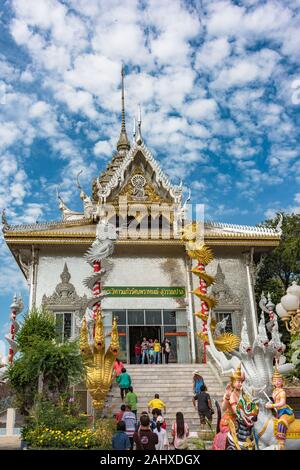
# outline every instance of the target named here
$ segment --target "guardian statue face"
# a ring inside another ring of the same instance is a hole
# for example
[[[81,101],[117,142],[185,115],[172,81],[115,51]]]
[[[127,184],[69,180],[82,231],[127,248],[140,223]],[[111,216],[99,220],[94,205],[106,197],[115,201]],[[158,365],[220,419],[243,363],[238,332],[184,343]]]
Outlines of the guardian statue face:
[[[281,378],[275,378],[277,379],[273,379],[273,386],[277,388],[282,388],[283,386],[283,379]]]
[[[239,378],[237,381],[236,379],[233,383],[234,388],[238,390],[241,390],[243,382],[242,384],[242,382]]]

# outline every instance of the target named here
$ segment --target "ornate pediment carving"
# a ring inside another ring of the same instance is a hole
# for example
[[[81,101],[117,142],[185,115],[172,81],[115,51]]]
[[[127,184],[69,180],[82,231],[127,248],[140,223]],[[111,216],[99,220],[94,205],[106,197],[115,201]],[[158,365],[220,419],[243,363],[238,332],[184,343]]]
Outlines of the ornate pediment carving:
[[[164,197],[160,196],[157,188],[155,188],[153,183],[148,180],[144,170],[139,164],[135,168],[124,187],[119,192],[118,196],[126,196],[129,203],[136,203],[140,202],[151,203],[171,202],[172,201],[167,201]]]
[[[77,295],[74,285],[70,282],[71,276],[68,270],[67,264],[65,263],[63,271],[60,276],[61,282],[57,284],[55,290],[51,296],[44,295],[42,301],[43,305],[52,306],[71,306],[79,310],[84,310],[87,302],[87,296],[85,295],[81,297]]]
[[[231,289],[228,285],[225,280],[225,276],[219,263],[218,262],[217,271],[215,277],[215,283],[211,286],[210,293],[215,297],[217,301],[217,305],[221,307],[229,305],[239,305],[240,301],[236,295],[234,295]]]

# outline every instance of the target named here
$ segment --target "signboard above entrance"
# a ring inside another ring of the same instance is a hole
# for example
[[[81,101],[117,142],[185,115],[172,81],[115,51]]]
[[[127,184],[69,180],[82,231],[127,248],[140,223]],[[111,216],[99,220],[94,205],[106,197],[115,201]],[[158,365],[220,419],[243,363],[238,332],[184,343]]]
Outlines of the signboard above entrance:
[[[129,286],[104,286],[103,289],[108,295],[108,297],[174,297],[178,298],[187,296],[186,295],[185,287],[171,287],[139,286],[135,287]]]

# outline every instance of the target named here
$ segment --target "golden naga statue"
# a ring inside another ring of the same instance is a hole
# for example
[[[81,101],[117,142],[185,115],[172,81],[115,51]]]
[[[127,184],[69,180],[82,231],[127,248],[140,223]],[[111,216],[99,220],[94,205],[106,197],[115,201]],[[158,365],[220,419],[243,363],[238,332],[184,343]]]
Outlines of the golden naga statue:
[[[83,358],[86,374],[86,385],[89,392],[93,399],[92,405],[96,409],[103,409],[105,398],[110,388],[112,381],[113,366],[119,350],[119,338],[116,318],[113,319],[110,346],[105,353],[105,343],[103,322],[103,318],[100,310],[98,310],[95,323],[93,343],[89,344],[89,339],[87,323],[85,317],[83,320],[80,335],[80,351]]]

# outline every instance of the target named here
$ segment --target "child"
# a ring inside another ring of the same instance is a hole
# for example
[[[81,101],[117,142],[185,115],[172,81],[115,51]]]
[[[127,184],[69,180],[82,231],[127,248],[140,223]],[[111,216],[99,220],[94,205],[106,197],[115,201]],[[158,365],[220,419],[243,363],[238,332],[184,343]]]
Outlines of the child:
[[[149,363],[152,364],[154,363],[154,343],[152,339],[149,339],[148,355],[149,357]]]
[[[122,422],[122,418],[125,411],[125,407],[126,408],[124,404],[122,404],[120,408],[120,410],[115,416],[115,418],[118,424],[121,420]]]
[[[162,416],[161,410],[156,408],[153,408],[152,411],[152,419],[150,422],[150,427],[153,432],[156,427],[157,421],[158,420],[159,420],[163,429],[166,429],[167,425],[165,420]]]
[[[162,428],[162,420],[163,420],[162,416],[158,416],[157,419],[156,423],[156,427],[153,432],[158,435],[158,444],[155,445],[156,450],[168,450],[169,446],[169,443],[166,430]]]
[[[125,424],[123,421],[119,421],[117,425],[117,431],[114,435],[112,439],[112,449],[115,450],[130,450],[131,446],[130,441],[125,431],[126,427],[125,428]]]
[[[148,404],[148,410],[150,414],[150,408],[156,408],[160,410],[164,409],[164,413],[166,414],[166,406],[164,402],[159,398],[159,394],[155,394],[155,395],[154,399],[150,400]]]

